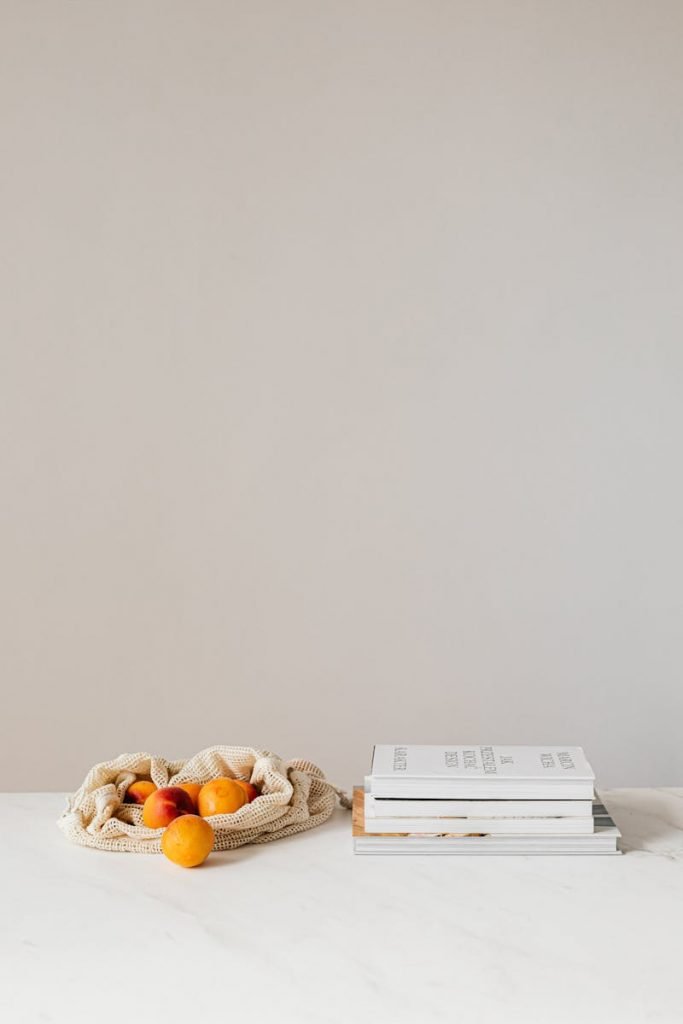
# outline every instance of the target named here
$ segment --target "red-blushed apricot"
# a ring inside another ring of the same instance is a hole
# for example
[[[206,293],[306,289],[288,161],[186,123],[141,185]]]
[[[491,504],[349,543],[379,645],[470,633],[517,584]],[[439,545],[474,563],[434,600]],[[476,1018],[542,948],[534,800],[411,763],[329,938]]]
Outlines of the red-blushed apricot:
[[[129,786],[125,796],[125,802],[137,804],[144,804],[146,800],[151,794],[157,790],[156,785],[150,781],[139,780],[134,782]]]
[[[241,780],[233,780],[242,788],[243,788],[247,796],[247,801],[251,802],[260,795],[259,790],[252,783]]]
[[[155,829],[167,826],[176,818],[182,815],[195,813],[195,808],[191,796],[183,789],[174,786],[161,788],[150,794],[143,805],[143,823],[150,828]]]

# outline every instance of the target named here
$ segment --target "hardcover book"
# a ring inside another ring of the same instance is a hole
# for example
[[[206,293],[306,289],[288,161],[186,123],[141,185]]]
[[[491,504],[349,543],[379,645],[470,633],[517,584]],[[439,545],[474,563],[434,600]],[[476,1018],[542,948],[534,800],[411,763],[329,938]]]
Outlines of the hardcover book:
[[[503,800],[544,799],[592,800],[595,776],[580,747],[482,746],[399,745],[375,745],[370,778],[370,794],[376,798],[495,799]]]
[[[451,800],[378,798],[370,795],[371,778],[365,777],[365,818],[424,816],[455,817],[491,817],[516,818],[589,817],[593,812],[592,799],[580,800],[532,800],[458,799]]]
[[[480,811],[475,815],[458,816],[448,815],[411,815],[393,816],[389,814],[378,816],[368,814],[368,795],[365,799],[365,819],[367,828],[374,833],[430,833],[523,834],[590,834],[593,830],[593,815],[557,817],[528,816],[484,816]],[[380,801],[385,804],[393,801]]]

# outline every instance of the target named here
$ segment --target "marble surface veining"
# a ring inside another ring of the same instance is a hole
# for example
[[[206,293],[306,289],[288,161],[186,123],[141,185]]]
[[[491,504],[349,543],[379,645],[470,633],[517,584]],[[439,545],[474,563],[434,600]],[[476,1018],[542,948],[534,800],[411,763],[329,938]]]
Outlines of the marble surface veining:
[[[0,1021],[10,1024],[78,1024],[122,1021],[197,1024],[202,1021],[266,1021],[302,1024],[418,1024],[460,1021],[470,1024],[683,1023],[683,789],[609,790],[602,795],[623,833],[623,857],[353,858],[349,816],[340,810],[325,827],[280,842],[212,856],[201,869],[186,872],[160,857],[106,853],[70,846],[54,825],[64,803],[61,794],[1,794],[0,887]]]

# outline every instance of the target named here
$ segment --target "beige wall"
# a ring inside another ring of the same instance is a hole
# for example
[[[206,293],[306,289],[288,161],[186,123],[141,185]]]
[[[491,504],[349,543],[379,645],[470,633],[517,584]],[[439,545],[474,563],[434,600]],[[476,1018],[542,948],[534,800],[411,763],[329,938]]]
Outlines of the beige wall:
[[[683,6],[676,1],[401,2],[0,0],[1,205],[0,400],[0,644],[2,783],[8,788],[73,788],[91,763],[134,748],[181,756],[213,742],[250,743],[315,759],[343,784],[361,778],[373,740],[581,742],[607,784],[682,783],[682,434]]]

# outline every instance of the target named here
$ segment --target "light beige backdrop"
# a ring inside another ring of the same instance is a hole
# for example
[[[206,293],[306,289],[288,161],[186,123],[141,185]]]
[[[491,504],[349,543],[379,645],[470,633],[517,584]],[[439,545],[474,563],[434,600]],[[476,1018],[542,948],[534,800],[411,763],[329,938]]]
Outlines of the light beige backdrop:
[[[7,788],[74,788],[91,762],[143,748],[178,757],[215,742],[261,745],[314,759],[345,785],[362,777],[374,741],[583,742],[605,784],[682,783],[682,480],[683,5],[676,1],[345,0],[215,0],[0,0],[0,269],[0,576],[1,782]]]

